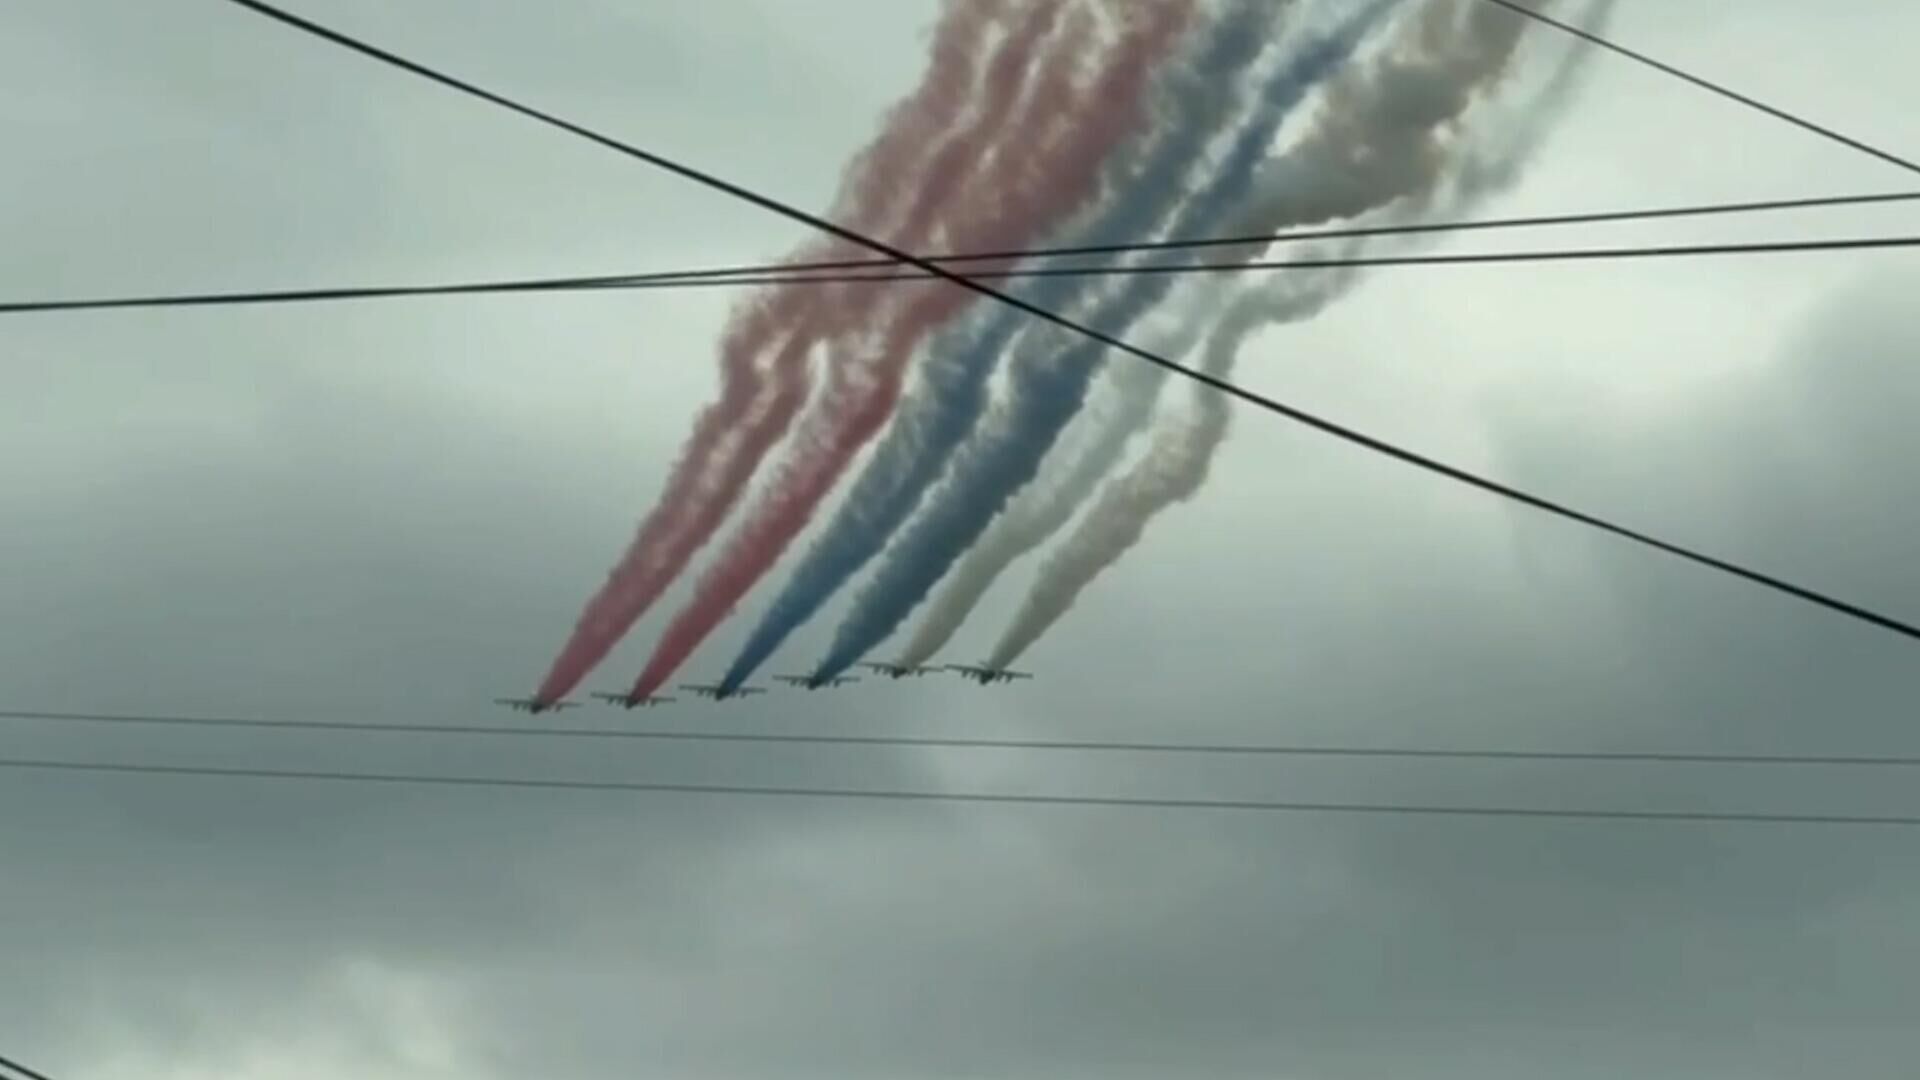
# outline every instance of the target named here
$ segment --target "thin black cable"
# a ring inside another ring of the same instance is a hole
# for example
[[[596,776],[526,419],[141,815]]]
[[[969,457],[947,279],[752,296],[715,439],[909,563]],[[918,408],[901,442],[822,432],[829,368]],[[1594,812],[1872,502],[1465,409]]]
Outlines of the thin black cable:
[[[1631,247],[1533,250],[1473,253],[1445,253],[1319,258],[1222,263],[1197,263],[1095,267],[1048,267],[968,272],[968,280],[976,282],[1034,278],[1165,276],[1192,274],[1233,274],[1290,270],[1626,260],[1920,248],[1920,236],[1902,236]],[[710,279],[670,278],[626,287],[667,288],[734,287],[779,284],[875,284],[938,280],[942,276],[909,269],[863,273],[796,276],[775,275]]]
[[[48,1076],[0,1055],[0,1068],[8,1069],[25,1077],[29,1080],[52,1080]]]
[[[1920,164],[1841,133],[1835,130],[1653,58],[1645,54],[1615,43],[1592,32],[1534,10],[1512,0],[1486,0],[1517,14],[1549,26],[1693,85],[1850,148],[1920,175]]]
[[[1335,437],[1449,479],[1722,572],[1920,641],[1920,627],[1863,607],[1588,514],[1377,438],[1185,365],[948,270],[925,259],[709,173],[524,104],[256,0],[228,0],[237,5],[353,51],[582,138],[665,171],[885,255],[1012,308]]]
[[[307,289],[137,296],[0,303],[0,315],[144,308],[224,306],[578,290],[679,288],[709,285],[728,287],[774,284],[836,283],[859,280],[923,280],[933,276],[922,272],[887,278],[856,278],[826,274],[891,268],[901,265],[894,259],[861,259],[781,264],[771,263],[612,275],[576,276],[403,286],[330,287]],[[1212,238],[924,256],[930,261],[949,265],[1034,258],[1060,258],[1149,251],[1186,250],[1385,236],[1568,226],[1882,204],[1920,200],[1920,191],[1788,199],[1466,221],[1372,226]],[[1098,274],[1115,272],[1111,267],[1046,268],[1052,274]],[[1037,276],[1028,271],[969,274],[972,278]],[[1270,263],[1241,269],[1280,269],[1296,265]]]
[[[1698,811],[1649,811],[1429,805],[993,793],[650,782],[607,781],[350,772],[16,759],[0,759],[0,769],[38,771],[446,787],[857,800],[1179,810],[1625,821],[1677,823],[1732,823],[1920,827],[1920,816],[1799,814]]]
[[[487,725],[409,724],[348,721],[269,720],[254,718],[18,711],[0,711],[0,719],[133,726],[300,731],[366,734],[666,742],[842,746],[1279,757],[1476,760],[1562,762],[1702,764],[1751,766],[1920,767],[1920,756],[1775,755],[1634,751],[1549,751],[1241,744],[1204,744],[1139,741],[1095,741],[735,732],[610,728],[526,727]]]
[[[1083,267],[1047,267],[969,272],[972,281],[1065,277],[1112,277],[1242,273],[1338,268],[1571,262],[1827,252],[1920,247],[1920,236],[1653,246],[1316,258],[1225,263]],[[434,286],[410,286],[150,298],[0,303],[0,314],[148,307],[176,307],[514,292],[723,288],[780,285],[878,284],[939,280],[941,276],[915,270],[825,274],[770,273],[758,275],[728,276],[697,270],[617,277],[540,279],[526,281]]]

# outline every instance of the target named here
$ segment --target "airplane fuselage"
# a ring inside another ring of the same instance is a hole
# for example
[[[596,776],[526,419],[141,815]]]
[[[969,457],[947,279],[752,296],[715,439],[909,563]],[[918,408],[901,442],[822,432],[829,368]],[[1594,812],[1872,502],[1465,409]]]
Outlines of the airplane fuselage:
[[[854,682],[859,680],[849,677],[822,678],[795,676],[778,676],[778,680],[795,687],[811,690],[834,688]]]
[[[757,688],[743,687],[733,689],[717,686],[698,686],[690,685],[683,687],[697,695],[716,701],[723,701],[765,692]]]
[[[983,686],[999,683],[1010,683],[1016,680],[1031,677],[1024,673],[1014,672],[1009,670],[955,665],[949,669]]]

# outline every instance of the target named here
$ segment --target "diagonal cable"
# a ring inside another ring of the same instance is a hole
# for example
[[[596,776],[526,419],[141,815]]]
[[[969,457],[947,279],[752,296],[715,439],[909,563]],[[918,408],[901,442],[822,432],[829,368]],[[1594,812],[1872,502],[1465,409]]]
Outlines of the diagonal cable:
[[[1190,367],[953,272],[923,258],[697,168],[541,110],[257,0],[227,0],[236,5],[362,55],[587,140],[670,173],[882,254],[963,288],[1264,409],[1373,452],[1500,497],[1642,545],[1920,641],[1920,626],[1613,522],[1413,451]]]
[[[1613,42],[1591,31],[1552,17],[1512,0],[1485,0],[1491,3],[1700,88],[1837,143],[1920,175],[1920,164],[1842,133],[1834,129],[1654,58],[1646,54]]]
[[[922,271],[890,276],[851,277],[852,272],[883,270],[901,265],[896,260],[881,258],[792,263],[768,263],[614,275],[550,277],[417,285],[370,286],[0,302],[0,315],[13,314],[149,308],[227,306],[512,293],[669,289],[705,286],[734,287],[771,284],[821,284],[879,280],[923,280],[931,276]],[[1163,250],[1192,250],[1397,235],[1455,233],[1731,215],[1920,201],[1920,191],[1755,201],[1477,220],[1354,227],[1211,238],[925,256],[929,261],[948,265],[1046,258],[1052,259]],[[1174,267],[1160,272],[1299,268],[1326,263],[1266,262],[1256,265]],[[1137,270],[1097,266],[1046,268],[1046,274],[1115,274]],[[970,272],[972,279],[1036,276],[1031,269],[988,273]],[[1477,261],[1496,261],[1504,255],[1468,256]],[[1628,258],[1635,249],[1615,249]]]
[[[48,1076],[0,1055],[0,1069],[10,1070],[29,1080],[52,1080]]]

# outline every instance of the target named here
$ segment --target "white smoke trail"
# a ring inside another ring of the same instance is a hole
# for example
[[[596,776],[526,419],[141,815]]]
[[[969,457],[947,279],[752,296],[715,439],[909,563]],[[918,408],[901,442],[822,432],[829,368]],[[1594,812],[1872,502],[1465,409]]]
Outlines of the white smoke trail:
[[[1065,526],[1111,467],[1145,419],[1131,414],[1143,405],[1148,413],[1160,382],[1153,373],[1165,374],[1153,366],[1128,364],[1109,370],[1108,383],[1087,413],[1080,417],[1042,478],[1020,495],[956,566],[897,660],[907,666],[922,666],[946,645],[998,577],[1014,562]],[[1160,321],[1149,327],[1139,343],[1153,352],[1176,359],[1190,351],[1231,300],[1234,290],[1224,278],[1205,277],[1169,303],[1180,311],[1177,322]]]
[[[1528,23],[1519,16],[1478,0],[1430,0],[1382,54],[1331,81],[1312,127],[1297,144],[1267,162],[1256,189],[1238,212],[1233,234],[1273,233],[1349,217],[1432,190],[1449,158],[1448,131],[1473,102],[1485,96],[1502,77]],[[1148,423],[1168,372],[1152,365],[1125,363],[1110,367],[1100,406],[1083,416],[1040,482],[1026,490],[961,561],[909,641],[899,662],[922,665],[943,647],[1003,571],[1066,525],[1121,459],[1135,434]],[[1212,278],[1185,292],[1184,308],[1143,343],[1175,358],[1192,349],[1228,303],[1233,291]],[[1262,250],[1251,245],[1215,257],[1253,260]]]
[[[1166,508],[1191,498],[1203,486],[1230,423],[1229,401],[1217,391],[1201,385],[1190,420],[1161,429],[1144,458],[1130,472],[1110,483],[1070,538],[1045,561],[1031,591],[988,660],[990,666],[1009,665],[1067,612],[1087,585],[1139,541],[1151,519]],[[1547,83],[1512,110],[1487,102],[1473,116],[1492,133],[1469,148],[1445,148],[1437,168],[1421,168],[1416,186],[1394,188],[1389,223],[1463,215],[1516,182],[1573,96],[1594,50],[1584,45],[1572,47],[1556,65]],[[1215,376],[1229,376],[1248,336],[1265,325],[1308,319],[1351,289],[1361,278],[1356,268],[1338,268],[1279,278],[1241,294],[1209,339],[1202,368]],[[1337,257],[1349,257],[1385,245],[1404,251],[1431,242],[1430,234],[1410,238],[1357,240],[1342,245]],[[1592,0],[1584,20],[1590,29],[1599,29],[1610,14],[1615,0]],[[1468,104],[1462,100],[1455,115],[1427,113],[1439,127],[1452,128]],[[1327,187],[1305,187],[1312,198],[1331,199]]]

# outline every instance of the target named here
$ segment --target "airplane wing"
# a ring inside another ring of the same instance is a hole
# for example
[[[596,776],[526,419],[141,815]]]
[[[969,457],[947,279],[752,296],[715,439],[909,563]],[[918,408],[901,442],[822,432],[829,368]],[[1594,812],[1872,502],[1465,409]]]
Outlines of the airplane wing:
[[[1019,679],[1032,679],[1033,675],[1026,673],[1009,671],[1005,673],[1008,678]]]
[[[761,688],[743,688],[736,692],[743,695],[763,694],[767,692]]]

